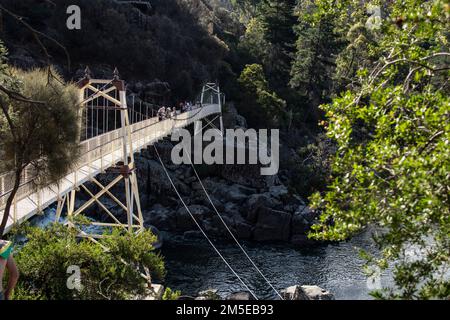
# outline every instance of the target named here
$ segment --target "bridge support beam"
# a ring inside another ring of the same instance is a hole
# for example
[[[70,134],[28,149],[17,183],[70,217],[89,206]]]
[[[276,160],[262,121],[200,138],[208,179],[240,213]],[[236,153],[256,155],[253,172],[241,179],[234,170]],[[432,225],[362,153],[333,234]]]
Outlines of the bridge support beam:
[[[144,228],[143,221],[143,217],[141,209],[132,141],[131,123],[129,119],[126,95],[126,90],[124,81],[120,79],[117,69],[114,72],[114,77],[112,81],[99,80],[91,79],[87,72],[84,79],[79,82],[81,103],[85,109],[88,103],[96,99],[102,99],[102,105],[109,103],[107,109],[120,113],[120,120],[121,128],[119,137],[120,145],[118,152],[120,149],[121,156],[115,164],[111,163],[112,167],[106,172],[118,175],[105,186],[101,183],[93,176],[89,176],[89,180],[98,188],[98,192],[93,192],[84,184],[78,185],[77,181],[74,182],[73,190],[58,201],[58,205],[56,219],[59,220],[65,205],[69,220],[67,224],[72,227],[78,228],[80,235],[94,239],[102,236],[97,233],[89,234],[86,230],[82,230],[70,219],[84,213],[90,207],[95,204],[106,213],[110,221],[100,222],[92,222],[91,225],[104,228],[117,227],[131,233],[140,233]],[[118,216],[111,211],[101,200],[106,195],[115,202],[126,215],[126,220],[122,215]],[[117,186],[123,180],[125,195],[125,201],[118,200],[120,198],[113,195],[112,188]],[[79,208],[75,208],[76,190],[83,190],[83,193],[89,197]],[[89,158],[89,168],[97,158]],[[103,169],[103,155],[100,155],[102,171]]]
[[[202,105],[207,104],[218,104],[220,107],[221,112],[222,112],[224,101],[225,103],[225,97],[220,91],[220,86],[216,83],[207,83],[203,86],[200,99]],[[223,137],[225,133],[224,129],[222,113],[219,117],[218,116],[219,122],[219,129]],[[215,118],[211,121],[208,121],[208,125],[214,126],[212,122],[216,120],[217,118]],[[197,129],[198,128],[194,127],[194,135],[197,134]]]

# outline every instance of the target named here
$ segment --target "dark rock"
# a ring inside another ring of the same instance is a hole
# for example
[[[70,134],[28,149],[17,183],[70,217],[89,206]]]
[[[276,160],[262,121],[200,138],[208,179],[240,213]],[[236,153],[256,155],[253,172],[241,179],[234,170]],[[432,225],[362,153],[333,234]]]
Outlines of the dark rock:
[[[269,188],[269,192],[271,196],[275,198],[280,200],[284,197],[288,195],[288,189],[283,185],[278,185],[276,186],[272,186]]]
[[[155,204],[149,211],[143,212],[144,221],[146,225],[153,225],[162,230],[168,231],[175,230],[177,225],[176,220],[176,216],[175,211],[164,207],[159,204]]]
[[[209,197],[219,213],[223,212],[225,209],[223,203],[214,196],[210,194]],[[204,195],[199,202],[201,204],[213,210],[212,206],[208,198]]]
[[[184,232],[183,237],[187,240],[194,240],[203,238],[203,233],[202,235],[201,231],[196,231],[190,230],[192,231],[188,231]]]
[[[312,240],[308,239],[307,235],[305,234],[297,234],[292,236],[290,241],[293,245],[301,247],[308,247],[312,246],[317,243],[316,242]]]
[[[288,241],[290,236],[291,215],[288,213],[267,208],[264,208],[259,211],[257,222],[253,235],[253,239],[257,241]]]
[[[253,227],[249,224],[242,220],[243,221],[235,221],[234,233],[238,239],[250,239],[252,235],[252,233]]]
[[[267,194],[255,194],[248,197],[241,210],[241,214],[250,222],[255,223],[257,219],[259,211],[263,208],[274,208],[282,204],[280,202],[272,198]]]
[[[177,229],[184,231],[192,230],[197,228],[197,227],[191,216],[188,212],[185,207],[181,207],[176,213],[176,221]],[[189,210],[196,220],[200,223],[208,217],[210,217],[212,213],[210,209],[206,207],[199,205],[188,205]]]
[[[219,168],[221,177],[222,177],[228,181],[241,185],[249,187],[258,189],[262,189],[267,188],[274,185],[278,180],[276,176],[265,176],[261,175],[260,165],[224,165]]]

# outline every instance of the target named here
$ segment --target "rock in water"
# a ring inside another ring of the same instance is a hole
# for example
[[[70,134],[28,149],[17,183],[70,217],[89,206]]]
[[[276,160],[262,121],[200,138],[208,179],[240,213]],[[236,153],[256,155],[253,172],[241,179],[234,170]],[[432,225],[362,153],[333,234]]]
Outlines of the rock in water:
[[[233,293],[227,296],[225,300],[240,301],[255,300],[253,296],[248,292],[244,291],[245,292],[239,292]]]
[[[304,285],[302,286],[296,285],[287,288],[281,291],[281,294],[285,300],[335,300],[334,295],[328,291],[317,286]]]
[[[196,300],[221,300],[221,297],[217,294],[218,290],[214,289],[207,289],[209,290],[202,291],[198,293],[198,297],[194,299]]]

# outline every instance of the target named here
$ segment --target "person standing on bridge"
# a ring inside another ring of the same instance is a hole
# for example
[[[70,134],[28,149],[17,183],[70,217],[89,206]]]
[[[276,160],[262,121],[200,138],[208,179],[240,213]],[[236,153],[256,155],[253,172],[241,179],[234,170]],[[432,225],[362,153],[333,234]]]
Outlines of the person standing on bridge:
[[[157,111],[159,120],[160,121],[164,120],[166,114],[166,110],[165,107],[161,107],[158,111],[158,113]]]
[[[12,293],[15,287],[19,277],[18,269],[12,254],[12,243],[4,240],[0,240],[0,300],[9,300]],[[3,279],[6,268],[9,274],[8,281],[7,285],[5,290],[3,292]]]

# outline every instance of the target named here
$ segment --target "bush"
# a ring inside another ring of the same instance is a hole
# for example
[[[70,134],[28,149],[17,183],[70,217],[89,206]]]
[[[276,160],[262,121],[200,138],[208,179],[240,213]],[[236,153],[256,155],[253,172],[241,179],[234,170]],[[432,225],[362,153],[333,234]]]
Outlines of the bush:
[[[45,229],[34,227],[26,227],[19,233],[25,235],[28,240],[18,252],[16,258],[21,276],[13,298],[17,299],[69,300],[74,299],[91,300],[96,299],[128,299],[144,294],[148,283],[141,274],[146,268],[154,279],[162,280],[165,275],[164,263],[162,257],[156,252],[153,246],[157,238],[149,231],[145,231],[137,235],[133,235],[114,230],[97,244],[90,240],[84,238],[80,239],[76,230],[59,224],[53,224]],[[67,269],[71,266],[80,267],[80,290],[68,289],[68,283],[72,282],[73,274]]]

